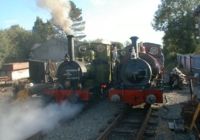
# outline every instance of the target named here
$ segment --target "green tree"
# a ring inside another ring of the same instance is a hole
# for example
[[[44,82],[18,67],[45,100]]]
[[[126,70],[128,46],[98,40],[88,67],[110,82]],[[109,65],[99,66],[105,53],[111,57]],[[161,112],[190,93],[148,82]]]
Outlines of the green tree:
[[[32,38],[32,33],[29,31],[27,31],[19,26],[20,25],[14,25],[9,28],[4,30],[1,30],[0,33],[0,59],[0,67],[1,67],[3,63],[8,62],[25,61],[27,60],[29,55],[30,49],[34,42]]]
[[[189,0],[191,1],[185,0],[161,0],[161,4],[159,5],[158,9],[155,13],[153,26],[155,30],[164,31],[165,33],[164,37],[163,38],[164,53],[165,53],[166,60],[171,60],[175,58],[176,57],[176,53],[181,53],[183,54],[188,53],[192,53],[194,52],[196,47],[197,47],[197,41],[195,35],[195,23],[193,13],[194,13],[194,9],[200,4],[200,0]]]
[[[54,35],[54,29],[52,23],[49,21],[45,22],[47,23],[43,22],[43,20],[41,18],[37,17],[35,22],[33,28],[32,27],[33,36],[36,42],[44,42],[46,41]]]
[[[5,32],[7,35],[11,43],[10,51],[9,54],[6,59],[7,62],[14,61],[24,61],[28,59],[29,53],[32,46],[34,42],[33,39],[32,34],[31,32],[26,30],[22,28],[18,25],[14,25],[9,28],[10,29],[5,30]]]
[[[2,65],[5,61],[5,60],[9,54],[10,51],[12,47],[11,41],[10,40],[5,32],[6,31],[1,30],[0,33],[0,43],[1,41],[0,46],[0,68]]]
[[[200,4],[200,1],[198,0],[189,0],[191,1],[185,0],[161,0],[161,4],[158,6],[158,10],[155,13],[154,19],[154,23],[153,25],[154,29],[162,31],[166,31],[167,30],[170,23],[176,21],[177,21],[181,18],[187,15],[188,14],[193,14],[194,9]]]
[[[75,3],[72,1],[70,1],[71,9],[70,14],[70,18],[71,18],[73,22],[72,29],[74,33],[76,38],[79,40],[85,38],[83,37],[87,37],[86,36],[83,32],[85,28],[85,21],[83,21],[82,12],[82,10],[81,9],[76,7]]]

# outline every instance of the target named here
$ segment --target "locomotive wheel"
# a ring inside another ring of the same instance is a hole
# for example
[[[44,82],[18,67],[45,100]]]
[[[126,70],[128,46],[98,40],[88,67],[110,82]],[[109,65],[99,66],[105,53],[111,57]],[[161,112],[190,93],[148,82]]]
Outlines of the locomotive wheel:
[[[54,97],[52,96],[48,96],[44,94],[45,95],[41,96],[42,100],[43,100],[44,104],[55,103],[56,103],[56,101]]]
[[[68,99],[69,102],[75,104],[79,102],[80,101],[80,97],[76,94],[71,94]]]
[[[149,104],[154,104],[156,101],[157,100],[155,95],[151,94],[147,96],[146,99],[146,103]]]
[[[112,94],[111,101],[114,102],[119,102],[121,100],[119,95],[117,94],[113,95]]]

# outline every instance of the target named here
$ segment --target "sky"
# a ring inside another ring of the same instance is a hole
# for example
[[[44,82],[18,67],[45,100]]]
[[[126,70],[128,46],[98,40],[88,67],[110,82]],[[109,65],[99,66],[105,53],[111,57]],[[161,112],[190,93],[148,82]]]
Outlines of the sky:
[[[83,18],[86,22],[85,34],[87,35],[86,39],[90,40],[97,39],[101,39],[113,41],[118,41],[124,43],[129,40],[130,36],[138,36],[140,41],[146,42],[150,42],[162,44],[162,38],[164,33],[153,30],[152,24],[153,20],[154,14],[158,7],[158,4],[160,4],[160,0],[98,0],[72,0],[78,8],[82,9]],[[28,30],[31,30],[33,26],[37,16],[41,17],[45,21],[51,18],[50,14],[46,11],[38,7],[35,0],[0,0],[0,29],[4,29],[10,27],[11,25],[18,24]]]

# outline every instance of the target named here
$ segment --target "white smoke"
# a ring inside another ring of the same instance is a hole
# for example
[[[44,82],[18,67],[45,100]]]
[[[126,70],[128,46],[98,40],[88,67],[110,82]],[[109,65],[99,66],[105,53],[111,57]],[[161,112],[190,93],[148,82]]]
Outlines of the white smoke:
[[[72,21],[69,16],[70,10],[71,9],[70,2],[67,0],[37,0],[37,4],[39,7],[47,9],[50,13],[52,17],[53,23],[63,29],[66,33],[70,33],[72,32],[70,28],[71,28],[72,22]]]
[[[0,140],[23,140],[33,135],[38,132],[42,132],[44,133],[58,125],[58,122],[62,119],[66,120],[71,118],[81,111],[82,107],[82,105],[75,105],[65,102],[61,104],[50,104],[47,106],[42,106],[42,102],[40,101],[29,101],[25,103],[16,103],[12,104],[6,103],[0,103]]]

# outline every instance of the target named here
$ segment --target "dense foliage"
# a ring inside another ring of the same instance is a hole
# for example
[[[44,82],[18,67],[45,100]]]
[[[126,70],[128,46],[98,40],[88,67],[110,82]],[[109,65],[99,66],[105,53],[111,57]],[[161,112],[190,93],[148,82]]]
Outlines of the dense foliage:
[[[34,40],[35,38],[35,41],[39,43],[44,42],[46,41],[54,35],[54,30],[52,25],[50,21],[47,21],[46,23],[42,21],[42,19],[38,17],[37,17],[33,27],[32,29]]]
[[[14,25],[9,28],[10,29],[1,30],[0,33],[0,43],[1,41],[0,48],[0,58],[1,56],[0,67],[4,62],[19,61],[24,61],[28,58],[30,50],[30,48],[33,44],[34,41],[33,40],[32,33],[22,28],[18,25]]]
[[[158,10],[155,13],[153,26],[155,30],[164,31],[165,33],[164,37],[163,38],[163,43],[164,51],[167,62],[168,63],[174,62],[171,60],[174,60],[176,56],[176,53],[186,54],[187,53],[194,53],[197,49],[199,45],[199,43],[197,39],[196,38],[196,33],[195,24],[194,11],[200,3],[200,1],[198,0],[161,0],[161,4],[158,6]]]
[[[71,1],[70,2],[71,6],[70,17],[71,18],[73,22],[72,29],[75,35],[75,36],[78,40],[82,39],[86,36],[83,32],[85,28],[85,21],[83,21],[82,12],[83,11],[79,8],[77,8],[75,4]]]

